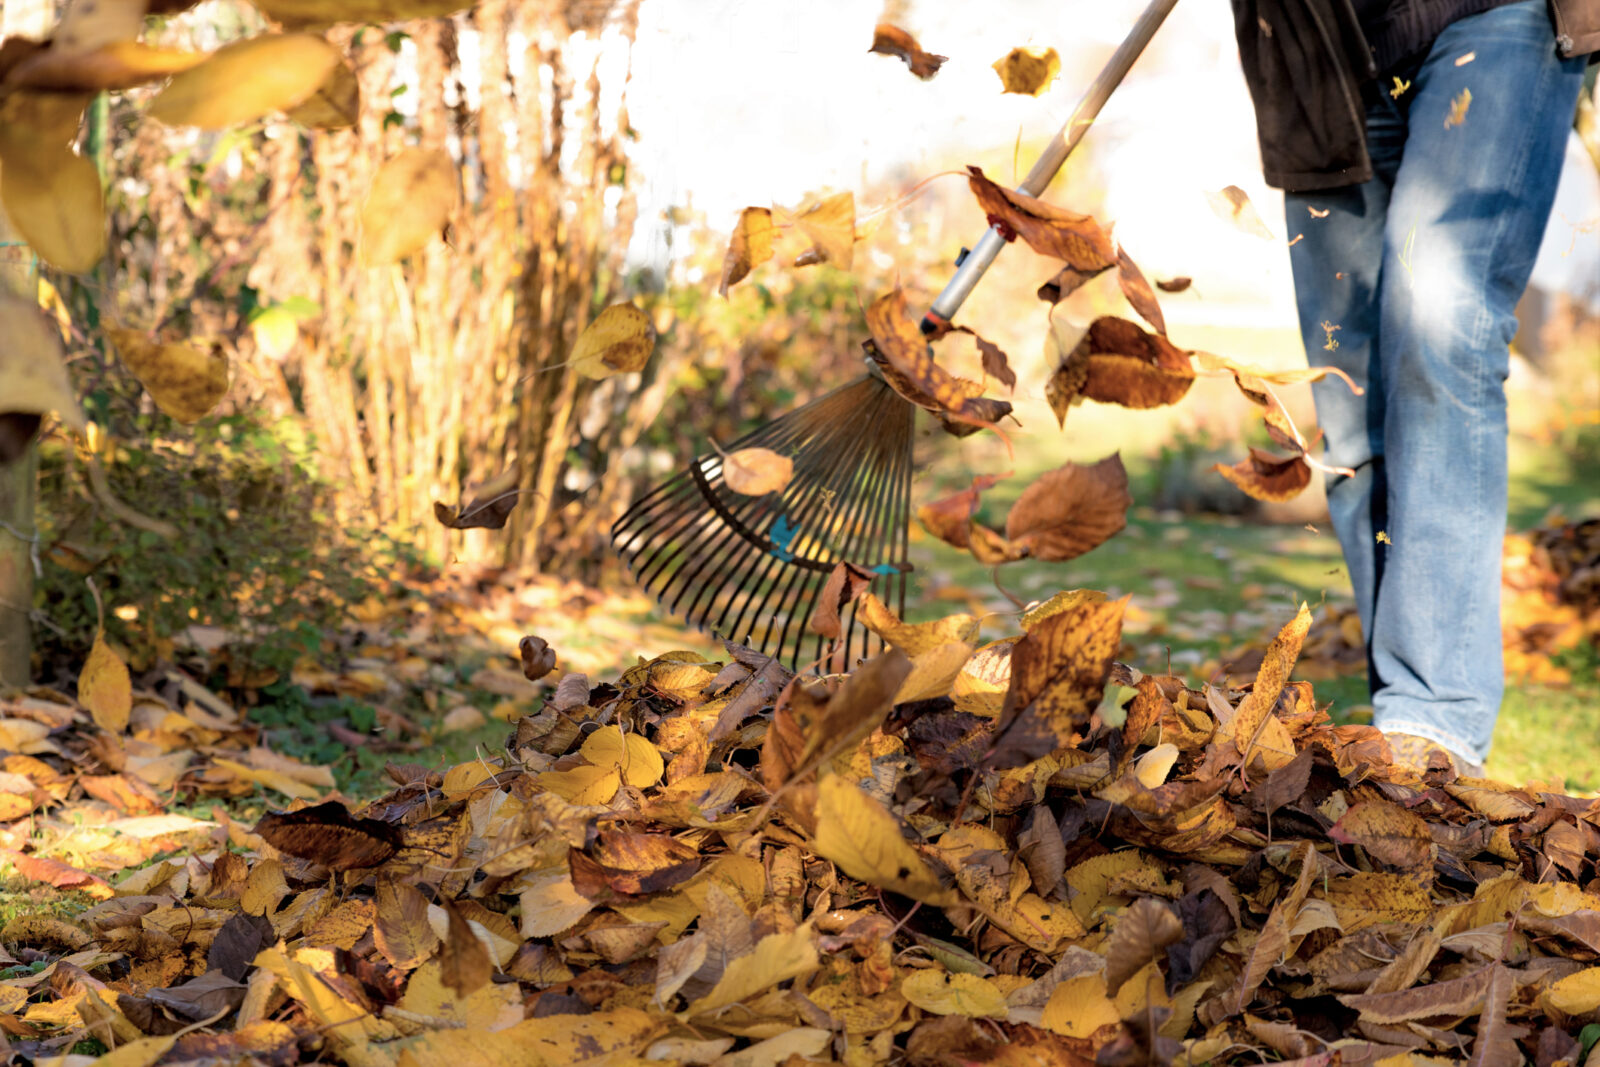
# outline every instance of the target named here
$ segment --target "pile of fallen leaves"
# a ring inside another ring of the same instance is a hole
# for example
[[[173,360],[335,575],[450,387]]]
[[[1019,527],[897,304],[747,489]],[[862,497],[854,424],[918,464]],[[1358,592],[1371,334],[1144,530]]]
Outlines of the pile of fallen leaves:
[[[517,722],[502,754],[442,770],[391,764],[392,793],[354,812],[335,795],[244,827],[215,808],[212,821],[79,807],[69,828],[53,812],[153,732],[202,730],[200,704],[140,712],[120,734],[80,717],[44,737],[55,750],[4,757],[6,794],[31,808],[11,812],[10,861],[26,875],[68,885],[70,866],[127,869],[119,839],[157,840],[156,859],[109,884],[84,880],[96,902],[78,914],[18,914],[1,929],[0,1024],[15,1054],[74,1066],[108,1050],[119,1067],[216,1059],[378,1065],[628,1062],[746,1065],[813,1062],[1194,1064],[1227,1062],[1593,1064],[1600,997],[1600,803],[1457,777],[1441,759],[1420,775],[1393,765],[1384,738],[1369,726],[1335,726],[1291,671],[1311,618],[1304,608],[1274,641],[1250,686],[1200,688],[1118,664],[1124,602],[1080,591],[1059,596],[1024,615],[1021,635],[977,647],[974,617],[906,625],[868,595],[861,610],[887,647],[846,675],[797,679],[771,660],[730,644],[726,663],[670,652],[598,686],[569,673],[539,712]]]
[[[1600,518],[1577,522],[1552,521],[1529,533],[1508,535],[1503,560],[1502,629],[1508,673],[1554,684],[1570,682],[1570,670],[1550,660],[1553,655],[1587,643],[1600,646]]]

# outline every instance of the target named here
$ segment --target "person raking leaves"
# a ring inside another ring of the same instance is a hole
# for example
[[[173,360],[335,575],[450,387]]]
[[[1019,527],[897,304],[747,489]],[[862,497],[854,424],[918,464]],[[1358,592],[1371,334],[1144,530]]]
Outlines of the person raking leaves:
[[[1361,396],[1329,378],[1312,386],[1329,464],[1351,469],[1327,482],[1330,514],[1349,568],[1367,648],[1375,724],[1387,735],[1397,761],[1422,767],[1442,749],[1461,774],[1482,775],[1504,687],[1499,616],[1501,546],[1507,521],[1506,379],[1517,303],[1525,288],[1548,220],[1587,55],[1600,50],[1600,0],[1233,0],[1240,57],[1255,107],[1265,180],[1285,193],[1291,257],[1300,323],[1309,362],[1339,367],[1366,390]]]

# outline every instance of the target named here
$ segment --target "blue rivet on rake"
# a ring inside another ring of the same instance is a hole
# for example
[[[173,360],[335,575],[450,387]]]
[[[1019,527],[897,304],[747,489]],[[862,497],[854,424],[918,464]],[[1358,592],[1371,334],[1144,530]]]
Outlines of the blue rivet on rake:
[[[893,575],[899,573],[898,568],[890,564],[881,563],[872,568],[872,573],[880,575]]]
[[[794,555],[789,547],[798,531],[798,527],[790,524],[786,515],[780,515],[773,524],[770,533],[770,539],[773,545],[772,554],[777,558],[785,562],[793,560]]]

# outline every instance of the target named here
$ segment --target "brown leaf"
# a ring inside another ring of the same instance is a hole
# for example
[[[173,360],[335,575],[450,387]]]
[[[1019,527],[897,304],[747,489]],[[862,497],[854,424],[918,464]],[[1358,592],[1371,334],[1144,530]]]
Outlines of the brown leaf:
[[[1292,500],[1310,484],[1311,468],[1301,454],[1284,458],[1251,446],[1249,458],[1231,466],[1219,463],[1212,468],[1252,498],[1272,502]]]
[[[1155,281],[1156,288],[1169,293],[1182,293],[1192,286],[1192,278],[1185,276],[1178,276],[1168,279]]]
[[[928,80],[935,76],[948,57],[926,53],[910,33],[892,24],[880,23],[875,27],[873,43],[868,52],[895,56],[903,60],[915,76],[922,80]]]
[[[440,941],[428,920],[428,902],[421,892],[408,883],[384,878],[378,882],[375,899],[377,913],[373,931],[377,950],[390,965],[401,971],[413,970],[433,954]]]
[[[645,367],[655,347],[656,332],[648,314],[633,304],[622,302],[606,307],[583,329],[573,347],[568,361],[576,372],[588,378],[599,380],[618,373],[637,373]]]
[[[354,870],[380,866],[401,848],[402,838],[400,827],[374,818],[354,818],[342,802],[330,801],[292,811],[266,813],[251,830],[280,851],[315,862],[336,871]]]
[[[1045,387],[1045,398],[1058,419],[1058,425],[1064,429],[1064,421],[1071,406],[1084,400],[1083,390],[1088,380],[1090,359],[1084,333],[1077,333],[1068,345],[1064,343],[1061,326],[1052,320],[1052,328],[1046,342],[1046,363],[1054,356],[1058,363]]]
[[[523,676],[532,681],[543,677],[554,671],[556,664],[556,653],[543,638],[532,635],[524,635],[519,642],[519,653]],[[564,684],[568,678],[575,677],[581,679],[584,689],[584,698],[587,698],[587,682],[583,675],[568,675],[561,680]]]
[[[752,447],[738,450],[723,457],[722,464],[722,477],[728,488],[737,493],[749,496],[760,496],[780,491],[788,485],[793,476],[793,459],[767,448]]]
[[[226,356],[214,346],[205,347],[183,342],[164,343],[150,338],[141,331],[108,326],[105,331],[124,363],[145,388],[160,409],[179,422],[194,423],[207,415],[226,394],[229,387],[229,365]]]
[[[1151,897],[1140,897],[1119,916],[1103,951],[1107,961],[1106,982],[1108,995],[1114,996],[1124,983],[1152,960],[1160,958],[1167,947],[1183,938],[1183,924],[1168,904]]]
[[[1048,806],[1041,804],[1032,808],[1027,827],[1017,838],[1018,852],[1029,872],[1035,891],[1047,896],[1060,883],[1065,870],[1065,846],[1058,825]]]
[[[1010,367],[1006,353],[997,346],[968,327],[945,324],[927,336],[929,340],[936,340],[953,333],[963,333],[973,338],[980,352],[983,369],[986,374],[999,380],[1009,389],[1014,389],[1016,384],[1016,376]]]
[[[1431,983],[1392,993],[1337,995],[1336,999],[1359,1012],[1364,1020],[1379,1024],[1399,1023],[1436,1016],[1470,1017],[1483,1011],[1494,976],[1498,964],[1473,971],[1459,978]]]
[[[907,400],[931,411],[951,413],[967,421],[988,424],[985,410],[969,405],[983,390],[977,383],[957,378],[937,365],[920,330],[907,313],[904,294],[899,288],[876,299],[865,314],[872,337],[872,353],[878,360],[890,385]]]
[[[1087,601],[1047,617],[1012,648],[1011,679],[986,764],[998,770],[1028,762],[1069,743],[1078,728],[1085,724],[1101,700],[1111,663],[1120,646],[1122,619],[1128,602],[1126,598],[1114,601]]]
[[[1230,912],[1226,902],[1209,887],[1192,890],[1179,899],[1176,906],[1183,928],[1183,937],[1167,947],[1168,972],[1167,989],[1170,994],[1187,985],[1197,977],[1206,963],[1236,928],[1237,920]]]
[[[1328,831],[1329,837],[1342,843],[1360,845],[1375,859],[1392,867],[1431,875],[1431,853],[1432,839],[1427,825],[1420,817],[1388,801],[1374,799],[1359,802],[1346,811]]]
[[[459,506],[451,506],[435,501],[433,507],[436,520],[448,528],[460,530],[472,528],[503,529],[519,498],[518,484],[520,473],[519,464],[513,463],[504,472],[476,487],[470,501]]]
[[[932,535],[952,546],[964,549],[970,547],[972,520],[980,505],[980,493],[996,485],[1001,477],[993,475],[975,475],[970,487],[918,508],[917,518]]]
[[[1311,617],[1308,606],[1302,602],[1295,616],[1275,636],[1264,657],[1251,690],[1239,704],[1223,735],[1232,735],[1241,762],[1247,766],[1265,721],[1271,714],[1292,671],[1311,623]]]
[[[1027,48],[1019,47],[1013,49],[1004,57],[992,64],[1003,85],[1003,92],[1037,96],[1045,91],[1060,71],[1060,56],[1054,48]]]
[[[726,297],[729,288],[743,279],[756,267],[770,259],[773,254],[775,233],[770,208],[747,207],[742,210],[725,254],[719,294]]]
[[[1185,395],[1194,381],[1195,373],[1185,353],[1160,335],[1148,333],[1131,321],[1107,315],[1094,321],[1080,344],[1088,360],[1087,376],[1081,394],[1089,399],[1136,409],[1152,408],[1175,403]]]
[[[493,976],[495,967],[486,944],[471,928],[460,907],[448,897],[441,895],[437,901],[446,913],[448,922],[447,933],[439,952],[440,979],[443,985],[455,992],[458,997],[464,998],[487,985]]]
[[[1264,784],[1254,789],[1251,794],[1251,801],[1261,812],[1269,817],[1278,809],[1302,796],[1307,786],[1314,761],[1314,751],[1310,746],[1300,750],[1292,760],[1270,772]]]
[[[838,639],[842,634],[841,612],[844,607],[853,602],[866,590],[877,576],[874,572],[845,561],[840,561],[834,567],[818,596],[816,606],[807,624],[808,629],[830,640]]]
[[[237,1008],[245,998],[246,986],[218,971],[213,970],[180,985],[165,989],[151,989],[147,995],[149,1000],[190,1021],[198,1021],[213,1018]]]
[[[1135,310],[1163,336],[1167,333],[1163,316],[1154,293],[1145,277],[1126,251],[1119,246],[1117,250],[1118,279],[1121,290]]]
[[[1097,272],[1115,264],[1117,259],[1109,233],[1091,216],[1069,212],[1027,195],[1006,190],[986,178],[979,167],[969,166],[969,185],[991,224],[999,226],[1009,240],[1020,235],[1035,252],[1059,259],[1079,271]]]
[[[812,248],[796,262],[797,266],[818,263],[830,263],[844,270],[849,270],[853,260],[853,247],[856,239],[854,198],[852,192],[846,191],[823,199],[796,215],[795,224],[813,243]]]
[[[592,899],[605,890],[630,896],[651,893],[677,885],[692,876],[701,864],[698,850],[667,835],[618,831],[601,831],[596,842],[586,853],[572,848],[568,855],[574,886],[579,893]]]
[[[1053,305],[1059,302],[1084,285],[1109,269],[1108,265],[1096,269],[1084,271],[1078,270],[1071,266],[1064,266],[1048,281],[1039,286],[1037,293],[1038,298]]]
[[[108,899],[112,894],[111,887],[100,878],[62,861],[46,857],[22,853],[7,849],[0,849],[0,855],[25,879],[50,885],[57,888],[81,890],[99,899]]]
[[[1043,474],[1024,490],[1008,514],[1005,533],[1009,541],[1022,548],[1033,558],[1057,563],[1076,558],[1104,543],[1126,527],[1126,511],[1133,505],[1126,472],[1118,452],[1092,465],[1069,463]]]
[[[113,733],[120,733],[127,729],[132,705],[132,692],[130,675],[125,662],[105,643],[103,631],[97,629],[91,649],[85,661],[78,680],[79,701],[90,711],[98,727]]]
[[[837,692],[824,698],[797,683],[786,689],[787,699],[781,698],[761,756],[762,783],[774,791],[791,779],[812,769],[820,756],[829,751],[848,752],[880,726],[892,707],[892,699],[912,668],[911,659],[901,650],[892,648],[868,660],[847,676]]]

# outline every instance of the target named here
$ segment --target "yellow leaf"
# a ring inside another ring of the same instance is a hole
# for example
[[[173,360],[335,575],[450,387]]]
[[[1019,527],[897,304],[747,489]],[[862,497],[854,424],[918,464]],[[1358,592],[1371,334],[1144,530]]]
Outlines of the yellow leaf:
[[[601,729],[590,735],[580,750],[580,754],[594,766],[617,771],[626,783],[636,788],[643,789],[656,784],[664,773],[665,765],[660,752],[646,739],[637,733],[623,735],[619,727],[612,725]]]
[[[360,107],[359,84],[354,72],[347,62],[339,60],[317,88],[304,102],[286,110],[287,117],[303,126],[328,129],[352,127],[359,117]]]
[[[169,125],[190,125],[213,130],[224,129],[299,105],[313,95],[341,60],[338,50],[322,38],[307,34],[264,34],[226,45],[195,66],[176,75],[150,104],[149,116]]]
[[[258,347],[263,354],[273,359],[282,360],[292,351],[298,336],[298,324],[295,316],[282,306],[274,306],[264,310],[250,322],[251,331]]]
[[[423,963],[409,979],[399,1005],[401,1009],[431,1018],[458,1024],[472,1031],[482,1033],[503,1030],[522,1022],[521,995],[517,985],[489,983],[462,997],[446,987],[441,979],[442,969],[440,962],[436,959]]]
[[[757,207],[746,207],[741,214],[726,251],[719,293],[725,297],[729,287],[746,277],[754,267],[766,262],[773,255],[774,231],[771,209]]]
[[[213,766],[230,772],[239,779],[257,784],[295,798],[314,799],[319,795],[318,789],[280,771],[271,769],[258,769],[233,760],[219,757],[213,760]]]
[[[128,724],[132,706],[131,680],[127,667],[114,651],[105,643],[103,631],[97,631],[93,644],[79,677],[79,700],[91,713],[97,725],[106,730],[115,733],[123,732]]]
[[[444,229],[458,202],[458,180],[454,160],[443,150],[407,147],[384,162],[375,175],[361,211],[362,261],[370,267],[395,263],[420,249]]]
[[[86,424],[65,368],[61,334],[44,312],[30,302],[0,291],[0,334],[7,340],[0,350],[0,411],[43,415],[56,412],[69,427],[81,433],[85,431]]]
[[[1046,601],[1031,608],[1022,615],[1020,622],[1023,630],[1029,632],[1046,619],[1083,604],[1099,603],[1108,600],[1107,595],[1103,592],[1085,589],[1078,589],[1059,592]]]
[[[191,68],[207,58],[204,54],[153,47],[131,39],[112,41],[79,52],[62,49],[59,30],[50,48],[41,50],[16,65],[6,77],[7,85],[61,92],[119,90],[145,84]],[[79,4],[76,9],[108,6]]]
[[[902,981],[900,991],[907,1001],[926,1011],[940,1015],[961,1015],[973,1018],[987,1017],[1004,1018],[1008,1011],[1006,997],[996,985],[977,975],[928,969],[914,972]]]
[[[1155,960],[1152,960],[1124,982],[1112,1001],[1121,1019],[1128,1020],[1147,1016],[1151,1006],[1170,1010],[1174,1008],[1173,1000],[1165,992],[1163,977]]]
[[[148,1067],[158,1061],[170,1050],[177,1040],[177,1035],[162,1037],[148,1037],[129,1042],[102,1056],[94,1061],[96,1067]]]
[[[932,622],[913,624],[904,623],[885,603],[870,592],[863,595],[858,602],[856,618],[868,629],[913,659],[940,645],[952,642],[970,642],[978,635],[978,622],[974,616],[964,613],[952,615]]]
[[[445,16],[473,5],[469,0],[252,0],[254,6],[274,20],[292,28],[325,28],[340,22],[359,23],[384,23]]]
[[[11,147],[15,135],[5,137],[8,146],[0,162],[0,199],[14,228],[41,258],[63,271],[78,273],[91,269],[105,252],[106,232],[100,176],[93,163],[62,147],[35,142],[25,154]]]
[[[520,899],[522,937],[531,939],[549,937],[570,928],[594,908],[595,903],[577,892],[572,883],[570,871],[566,866],[538,871],[524,879]]]
[[[569,362],[577,372],[592,379],[602,379],[616,373],[633,373],[643,369],[654,349],[656,334],[649,317],[644,311],[629,303],[619,303],[607,307],[583,330],[573,348]]]
[[[828,1030],[815,1027],[787,1027],[781,1032],[741,1050],[720,1056],[714,1061],[717,1067],[775,1067],[795,1061],[807,1063],[825,1055],[834,1035]]]
[[[769,449],[756,447],[738,450],[723,457],[722,476],[725,483],[734,492],[750,496],[759,496],[779,491],[788,485],[793,475],[793,460]]]
[[[219,351],[203,351],[189,344],[152,342],[143,332],[119,327],[107,327],[105,332],[125,364],[145,388],[162,411],[180,422],[193,423],[204,417],[226,394],[229,384],[229,369],[226,357]]]
[[[1096,973],[1069,979],[1056,987],[1042,1013],[1041,1024],[1044,1028],[1067,1037],[1082,1038],[1088,1037],[1101,1027],[1120,1022],[1121,1017],[1116,1006],[1107,995],[1104,976]]]
[[[947,642],[933,647],[913,658],[911,668],[893,699],[893,704],[898,704],[950,695],[953,684],[973,652],[973,646],[963,642]]]
[[[813,243],[813,247],[801,256],[797,266],[812,263],[831,263],[846,271],[851,267],[855,237],[855,218],[853,193],[847,191],[826,198],[796,216],[795,222],[800,229]]]
[[[1139,757],[1135,764],[1135,774],[1140,783],[1148,789],[1154,789],[1165,783],[1167,777],[1179,754],[1177,746],[1170,743],[1164,743],[1154,747]]]
[[[943,905],[955,903],[957,896],[942,886],[928,863],[901,835],[899,824],[889,812],[851,783],[833,774],[820,780],[815,849],[851,877],[930,904]]]
[[[1558,1010],[1568,1015],[1582,1015],[1600,1009],[1600,967],[1590,967],[1559,980],[1548,986],[1540,996],[1540,1005]]]
[[[1054,48],[1019,48],[1014,49],[991,65],[1002,81],[1003,92],[1037,96],[1047,89],[1060,70],[1060,56]]]
[[[786,933],[770,934],[760,940],[751,952],[730,962],[721,977],[709,992],[689,1005],[687,1011],[690,1016],[707,1013],[734,1003],[761,992],[781,982],[811,973],[820,966],[813,930],[808,923]]]
[[[564,771],[545,771],[537,777],[538,783],[544,788],[573,804],[593,805],[610,803],[621,784],[621,775],[614,769],[591,766],[580,766]]]

